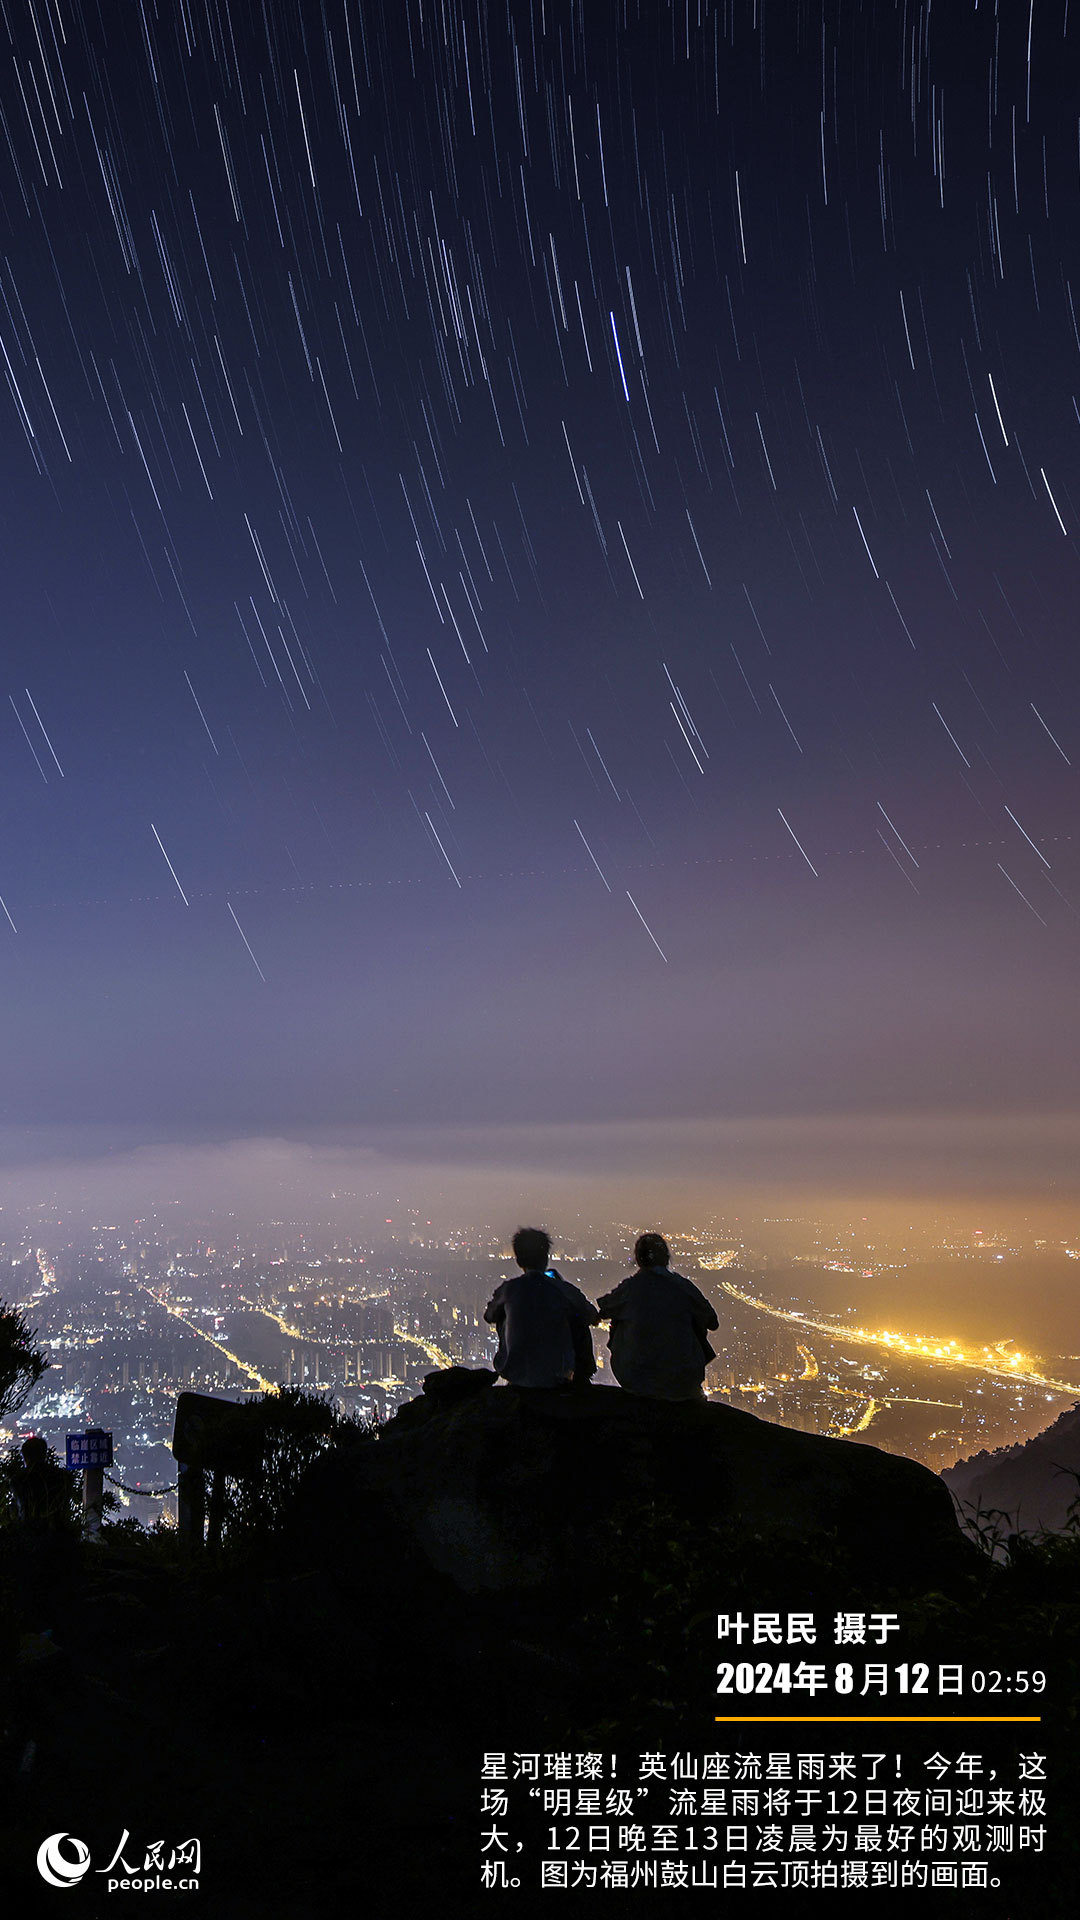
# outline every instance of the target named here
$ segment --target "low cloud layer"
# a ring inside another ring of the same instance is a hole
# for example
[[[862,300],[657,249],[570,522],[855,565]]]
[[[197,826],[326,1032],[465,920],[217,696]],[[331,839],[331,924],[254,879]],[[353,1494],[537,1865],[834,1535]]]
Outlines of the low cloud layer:
[[[413,1207],[442,1227],[482,1219],[496,1223],[531,1212],[551,1220],[559,1210],[593,1220],[766,1210],[789,1205],[822,1214],[853,1205],[986,1206],[1067,1227],[1080,1205],[1080,1114],[1061,1113],[1015,1117],[857,1115],[795,1118],[450,1129],[395,1128],[364,1136],[314,1132],[303,1138],[190,1139],[138,1144],[125,1134],[63,1130],[0,1134],[4,1220],[48,1203],[120,1222],[178,1202],[182,1215],[234,1213],[241,1229],[262,1220],[339,1220],[344,1228]]]

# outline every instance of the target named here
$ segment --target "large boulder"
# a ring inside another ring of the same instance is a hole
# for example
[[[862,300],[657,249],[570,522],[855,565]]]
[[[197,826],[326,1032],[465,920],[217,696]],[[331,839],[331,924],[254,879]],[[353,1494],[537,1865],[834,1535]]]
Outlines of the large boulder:
[[[617,1529],[623,1542],[637,1515],[659,1511],[679,1522],[722,1529],[729,1540],[797,1556],[799,1544],[816,1540],[836,1561],[887,1585],[924,1587],[945,1581],[964,1564],[970,1550],[959,1531],[949,1493],[936,1474],[910,1460],[860,1444],[788,1430],[726,1405],[651,1401],[609,1388],[566,1391],[498,1389],[390,1422],[375,1442],[319,1464],[308,1478],[306,1506],[309,1535],[354,1531],[378,1547],[381,1578],[392,1577],[391,1560],[434,1569],[465,1594],[572,1588],[590,1575],[600,1578]]]

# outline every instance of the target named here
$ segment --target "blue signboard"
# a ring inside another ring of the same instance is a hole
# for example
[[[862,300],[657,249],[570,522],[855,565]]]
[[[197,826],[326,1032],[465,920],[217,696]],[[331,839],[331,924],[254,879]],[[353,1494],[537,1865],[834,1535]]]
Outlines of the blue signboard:
[[[66,1437],[66,1465],[69,1470],[106,1469],[113,1465],[112,1434],[94,1428],[83,1433]]]

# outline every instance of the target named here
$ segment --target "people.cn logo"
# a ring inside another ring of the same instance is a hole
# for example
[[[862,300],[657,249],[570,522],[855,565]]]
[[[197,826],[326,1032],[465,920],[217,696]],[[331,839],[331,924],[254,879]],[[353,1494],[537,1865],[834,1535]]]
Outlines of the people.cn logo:
[[[84,1842],[64,1832],[51,1835],[41,1844],[36,1857],[37,1870],[48,1884],[57,1888],[69,1888],[75,1886],[85,1875],[90,1863],[90,1851]],[[75,1859],[71,1858],[61,1850],[65,1841],[75,1851]]]

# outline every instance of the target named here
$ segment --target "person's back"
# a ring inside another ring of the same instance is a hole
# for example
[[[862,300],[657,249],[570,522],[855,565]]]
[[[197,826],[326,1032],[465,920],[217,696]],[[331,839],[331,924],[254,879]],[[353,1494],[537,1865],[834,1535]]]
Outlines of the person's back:
[[[623,1389],[642,1396],[673,1400],[700,1398],[707,1364],[714,1354],[706,1333],[719,1325],[715,1310],[693,1283],[669,1267],[667,1246],[659,1235],[642,1236],[635,1251],[639,1269],[598,1302],[599,1317],[611,1320],[609,1339],[612,1372]]]
[[[12,1463],[15,1495],[23,1525],[33,1531],[43,1533],[62,1529],[73,1524],[73,1497],[71,1477],[61,1465],[44,1439],[38,1436],[29,1436]]]
[[[538,1229],[521,1229],[514,1237],[514,1251],[522,1271],[500,1284],[483,1315],[499,1332],[499,1348],[492,1363],[494,1371],[515,1387],[548,1388],[587,1383],[595,1367],[589,1328],[598,1318],[597,1311],[583,1294],[546,1265],[551,1241]]]

